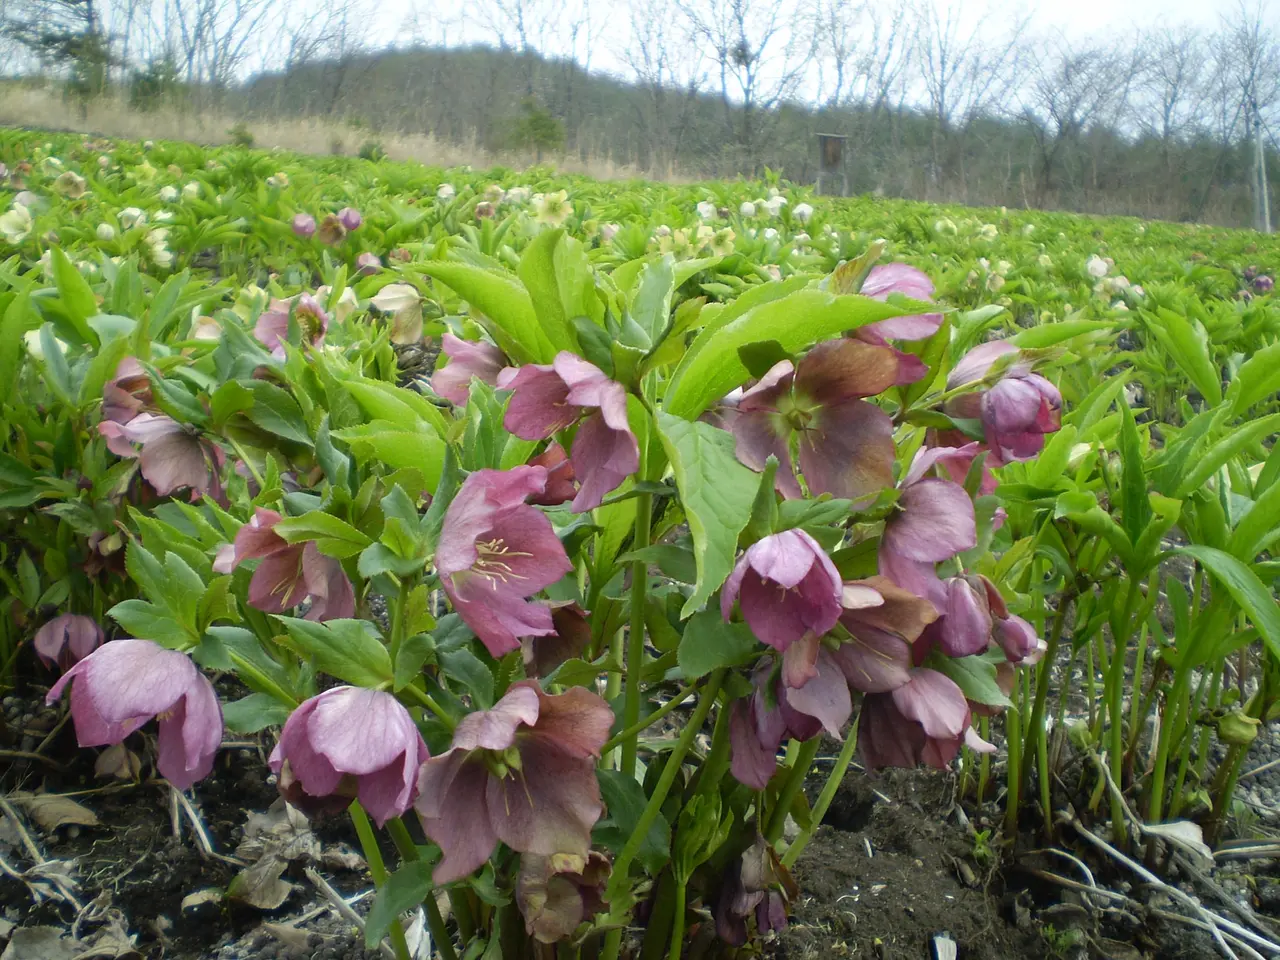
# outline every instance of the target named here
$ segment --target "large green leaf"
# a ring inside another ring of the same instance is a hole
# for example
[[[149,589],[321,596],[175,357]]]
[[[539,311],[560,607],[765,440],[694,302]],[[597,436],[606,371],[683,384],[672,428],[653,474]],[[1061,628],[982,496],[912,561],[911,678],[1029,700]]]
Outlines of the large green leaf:
[[[687,622],[678,647],[678,662],[686,681],[692,681],[722,667],[734,667],[747,662],[761,651],[761,644],[746,623],[725,623],[719,610],[705,609],[694,614]]]
[[[577,343],[565,302],[567,291],[562,290],[557,270],[557,255],[568,239],[562,230],[548,230],[538,235],[523,252],[518,269],[518,275],[531,300],[532,306],[543,333],[557,351],[564,350],[575,351]]]
[[[446,444],[435,432],[377,419],[371,423],[332,432],[332,436],[348,444],[359,461],[375,460],[392,469],[418,469],[422,474],[429,489],[434,489],[440,478]]]
[[[345,387],[368,417],[374,420],[385,420],[397,423],[403,428],[417,422],[429,424],[441,437],[447,436],[451,423],[442,411],[420,394],[388,382],[369,379],[351,379],[342,381]]]
[[[693,592],[683,607],[682,618],[699,609],[732,571],[738,537],[750,518],[758,484],[756,474],[736,460],[734,439],[731,434],[705,423],[685,420],[660,411],[658,418],[659,438],[671,463],[692,536],[698,579]]]
[[[1280,414],[1273,414],[1238,427],[1194,459],[1190,468],[1183,478],[1174,495],[1179,498],[1184,498],[1201,488],[1212,475],[1231,459],[1239,455],[1255,443],[1280,429]]]
[[[284,439],[308,445],[313,444],[301,410],[293,396],[279,386],[264,380],[247,380],[242,383],[253,395],[254,402],[244,413],[258,427]]]
[[[1228,545],[1228,553],[1247,563],[1253,561],[1266,544],[1276,536],[1280,527],[1280,483],[1273,483],[1253,502],[1237,522]]]
[[[434,889],[431,864],[422,860],[406,862],[390,876],[379,890],[366,918],[364,931],[367,948],[375,951],[394,923],[398,922],[401,914],[417,908]]]
[[[749,374],[738,353],[740,346],[760,341],[776,340],[787,352],[798,352],[819,341],[892,317],[938,311],[938,306],[912,301],[891,304],[856,295],[836,295],[810,286],[758,305],[725,324],[705,327],[675,371],[665,404],[666,412],[691,420],[747,379]]]
[[[380,640],[373,624],[360,620],[338,619],[317,623],[292,617],[276,616],[286,629],[293,644],[303,653],[310,656],[319,670],[353,685],[373,688],[385,684],[390,685],[393,679],[393,668],[389,652]]]
[[[301,516],[283,519],[274,526],[274,532],[290,543],[314,541],[320,553],[343,560],[358,553],[372,542],[371,538],[344,521],[320,510],[313,510]]]
[[[1240,416],[1258,402],[1273,396],[1280,390],[1280,342],[1258,349],[1240,367],[1228,386],[1227,399],[1231,404],[1233,413]]]
[[[1121,506],[1124,529],[1131,542],[1136,544],[1145,529],[1151,513],[1144,470],[1143,447],[1131,409],[1127,403],[1121,403],[1122,421],[1120,436],[1120,449],[1122,465],[1121,490]]]
[[[21,367],[23,338],[26,332],[38,325],[38,317],[32,309],[30,293],[24,291],[15,296],[4,311],[0,324],[0,401],[7,401],[18,384]]]
[[[99,338],[87,321],[100,311],[91,287],[80,272],[59,247],[52,247],[50,253],[53,269],[53,278],[58,291],[62,309],[62,316],[67,322],[79,341],[92,346],[97,346]]]
[[[1148,329],[1172,356],[1174,360],[1209,404],[1215,406],[1222,402],[1222,391],[1219,372],[1212,359],[1206,336],[1186,318],[1166,308],[1160,308],[1154,317],[1148,315]]]
[[[480,315],[475,318],[485,324],[497,343],[512,360],[518,363],[539,362],[548,363],[554,358],[556,350],[550,339],[542,331],[529,293],[516,277],[462,263],[447,261],[430,261],[417,265],[418,269],[450,287]]]
[[[1199,561],[1227,590],[1256,629],[1273,656],[1280,658],[1280,607],[1272,594],[1251,568],[1226,552],[1205,546],[1191,545],[1174,549],[1172,553],[1189,556]]]

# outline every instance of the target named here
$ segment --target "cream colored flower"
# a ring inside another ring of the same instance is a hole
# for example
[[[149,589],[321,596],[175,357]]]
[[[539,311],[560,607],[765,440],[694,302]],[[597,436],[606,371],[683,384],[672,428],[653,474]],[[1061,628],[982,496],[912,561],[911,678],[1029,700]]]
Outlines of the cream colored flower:
[[[417,288],[409,284],[396,283],[382,288],[372,299],[372,304],[382,313],[390,317],[390,339],[395,344],[409,344],[416,343],[422,339],[423,327],[423,318],[421,304],[421,296]]]
[[[78,199],[84,196],[88,184],[85,179],[72,171],[66,171],[58,176],[51,187],[55,192],[69,199]]]
[[[567,201],[567,191],[562,190],[547,194],[538,194],[533,197],[534,216],[536,221],[545,225],[553,227],[560,227],[573,213],[573,206]]]
[[[712,240],[711,249],[716,256],[728,256],[734,252],[735,239],[736,239],[734,231],[730,228],[726,227],[717,232]]]
[[[104,222],[98,225],[95,232],[98,240],[104,242],[109,242],[115,239],[116,235],[116,230],[111,224]]]
[[[144,226],[147,222],[147,216],[145,212],[139,208],[135,207],[126,207],[119,213],[117,218],[122,228],[126,230],[132,229],[136,226]]]
[[[171,203],[176,202],[180,194],[178,189],[171,185],[166,185],[160,189],[159,194],[160,199],[166,203]]]
[[[20,244],[30,235],[33,225],[33,220],[26,206],[15,202],[9,211],[0,216],[0,233],[9,244],[16,246]]]

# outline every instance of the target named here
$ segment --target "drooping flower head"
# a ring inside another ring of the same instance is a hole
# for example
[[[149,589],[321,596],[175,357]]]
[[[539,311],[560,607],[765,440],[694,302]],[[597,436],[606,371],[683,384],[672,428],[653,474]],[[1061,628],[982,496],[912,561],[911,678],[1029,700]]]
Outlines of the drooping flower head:
[[[356,271],[358,276],[371,276],[377,273],[382,267],[381,261],[377,255],[371,252],[363,252],[356,257]]]
[[[948,375],[947,390],[980,381],[989,376],[993,366],[1002,357],[1015,357],[997,381],[986,389],[960,395],[946,402],[945,410],[951,417],[980,420],[994,465],[1030,459],[1044,449],[1044,436],[1060,428],[1062,399],[1059,391],[1050,381],[1031,371],[1029,364],[1020,360],[1018,347],[1006,341],[996,340],[979,345],[963,357]]]
[[[941,769],[947,766],[965,743],[978,752],[992,752],[995,748],[981,739],[972,728],[970,708],[960,688],[945,675],[927,668],[914,668],[908,682],[887,693],[868,694],[864,698],[858,726],[858,749],[863,762],[870,771],[889,766],[910,768],[922,763]]]
[[[114,376],[104,384],[102,414],[104,419],[124,425],[152,404],[153,400],[150,378],[135,357],[127,356],[120,361]]]
[[[432,389],[440,396],[460,407],[465,407],[468,401],[470,384],[473,377],[491,386],[497,385],[500,372],[508,365],[505,355],[495,346],[483,341],[477,342],[465,341],[447,332],[442,337],[442,351],[448,359],[448,363],[437,367],[431,379]]]
[[[543,467],[523,465],[506,471],[478,470],[467,477],[445,513],[435,560],[442,585],[455,610],[496,658],[520,647],[520,637],[552,635],[555,631],[550,607],[527,599],[563,577],[573,567],[547,516],[525,501],[545,490],[548,475]]]
[[[933,603],[902,588],[885,577],[877,575],[866,579],[845,583],[843,589],[840,623],[851,636],[830,653],[851,687],[863,693],[888,692],[908,682],[913,663],[912,646],[938,615]]]
[[[107,439],[108,448],[121,457],[138,457],[141,474],[162,497],[182,488],[190,489],[193,497],[208,493],[216,498],[222,495],[220,472],[226,457],[219,446],[204,438],[194,427],[181,424],[166,415],[143,412],[136,415],[125,424],[105,419],[98,424],[99,433]]]
[[[715,906],[715,928],[718,937],[733,947],[745,946],[749,937],[748,920],[754,918],[757,935],[762,937],[772,932],[779,932],[787,927],[787,905],[800,893],[797,885],[779,859],[772,845],[758,835],[756,841],[736,860],[727,867]]]
[[[248,601],[253,607],[268,613],[282,613],[309,599],[310,604],[304,619],[315,621],[350,618],[355,613],[353,586],[338,560],[320,553],[314,542],[290,544],[273,529],[283,518],[277,512],[258,507],[250,521],[244,524],[236,534],[232,553],[218,557],[216,572],[226,573],[249,559],[261,560],[250,579]]]
[[[309,815],[339,813],[357,799],[379,826],[408,810],[416,797],[419,769],[430,758],[427,747],[407,710],[389,692],[339,685],[305,701],[288,718],[268,762],[272,770],[280,775],[280,791],[287,801]]]
[[[352,207],[345,207],[337,212],[337,217],[342,226],[348,233],[353,232],[361,226],[363,221],[360,212],[356,209]]]
[[[559,867],[581,870],[587,866],[592,828],[603,810],[595,766],[615,718],[606,701],[582,687],[571,687],[564,694],[548,695],[532,680],[513,685],[491,710],[473,712],[462,719],[455,730],[451,748],[422,766],[416,808],[426,835],[441,846],[444,856],[432,874],[439,885],[466,876],[486,862],[500,840],[518,853],[555,858]]]
[[[756,470],[762,470],[770,454],[778,458],[777,486],[788,499],[804,495],[795,476],[791,453],[793,440],[798,444],[800,468],[812,494],[829,493],[836,497],[858,500],[891,485],[894,454],[891,419],[881,408],[864,400],[902,382],[903,369],[894,349],[853,340],[833,340],[814,347],[794,366],[787,359],[778,363],[755,385],[744,392],[730,421],[739,460]]]
[[[545,506],[557,506],[573,500],[578,491],[573,465],[564,449],[557,443],[552,443],[543,451],[528,461],[530,465],[541,466],[547,470],[547,484],[544,491],[530,498],[530,503]]]
[[[928,276],[917,268],[901,263],[890,263],[876,266],[869,271],[859,291],[860,295],[886,302],[891,294],[896,293],[921,301],[932,301],[935,286]],[[881,343],[887,340],[920,340],[931,336],[942,326],[942,313],[889,318],[858,329],[856,336],[869,342]]]
[[[302,211],[292,218],[292,229],[295,235],[301,238],[307,239],[313,237],[317,230],[317,226],[315,218],[311,215]]]
[[[515,888],[517,901],[528,934],[541,943],[554,943],[572,936],[580,924],[606,909],[604,894],[611,871],[607,857],[598,851],[591,850],[584,866],[578,857],[522,855]]]
[[[104,637],[103,631],[96,621],[86,616],[67,613],[48,621],[37,632],[33,640],[33,646],[38,656],[47,667],[65,672],[75,664],[89,655],[102,644]]]
[[[318,229],[317,236],[325,245],[336,246],[346,237],[348,231],[337,214],[328,214],[323,219]]]
[[[119,743],[154,717],[159,717],[157,769],[176,787],[183,790],[209,774],[222,739],[223,725],[218,699],[209,681],[185,654],[163,648],[149,640],[125,639],[106,643],[66,671],[46,696],[47,704],[58,700],[67,684],[75,680],[71,693],[71,713],[80,746],[101,746]]]
[[[581,513],[599,506],[605,496],[639,468],[639,447],[628,421],[625,389],[591,363],[563,350],[550,365],[530,365],[506,369],[499,375],[498,386],[512,392],[504,419],[506,429],[525,440],[544,440],[587,416],[578,428],[569,452],[575,474],[581,486],[573,502],[573,511]]]

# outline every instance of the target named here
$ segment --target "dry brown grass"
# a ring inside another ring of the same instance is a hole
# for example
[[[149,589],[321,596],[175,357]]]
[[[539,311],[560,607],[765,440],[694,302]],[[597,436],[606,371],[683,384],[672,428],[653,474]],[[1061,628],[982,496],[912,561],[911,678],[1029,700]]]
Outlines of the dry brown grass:
[[[145,113],[130,109],[121,99],[105,98],[90,102],[84,110],[52,90],[6,85],[0,98],[0,125],[65,130],[115,138],[184,140],[213,145],[232,142],[231,128],[241,124],[253,137],[254,146],[267,149],[278,148],[305,154],[357,153],[366,140],[376,140],[390,159],[444,167],[467,165],[481,168],[499,165],[522,169],[534,165],[533,156],[488,151],[476,144],[447,142],[426,134],[361,131],[344,124],[305,118],[242,118],[215,111],[185,111],[165,109]],[[606,180],[641,178],[677,181],[685,179],[674,175],[660,176],[602,158],[570,155],[543,160],[560,171]]]

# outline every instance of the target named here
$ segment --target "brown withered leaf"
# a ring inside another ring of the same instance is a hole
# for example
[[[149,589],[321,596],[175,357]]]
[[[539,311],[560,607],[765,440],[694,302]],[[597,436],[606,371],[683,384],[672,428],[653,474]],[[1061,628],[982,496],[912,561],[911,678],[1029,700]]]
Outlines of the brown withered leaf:
[[[293,885],[280,878],[287,865],[287,861],[268,853],[260,860],[237,875],[228,886],[227,896],[259,909],[272,910],[281,906],[292,892]]]
[[[43,829],[51,831],[68,825],[97,826],[100,822],[96,814],[91,810],[69,797],[46,793],[36,794],[16,792],[8,796],[9,801],[19,806]]]

